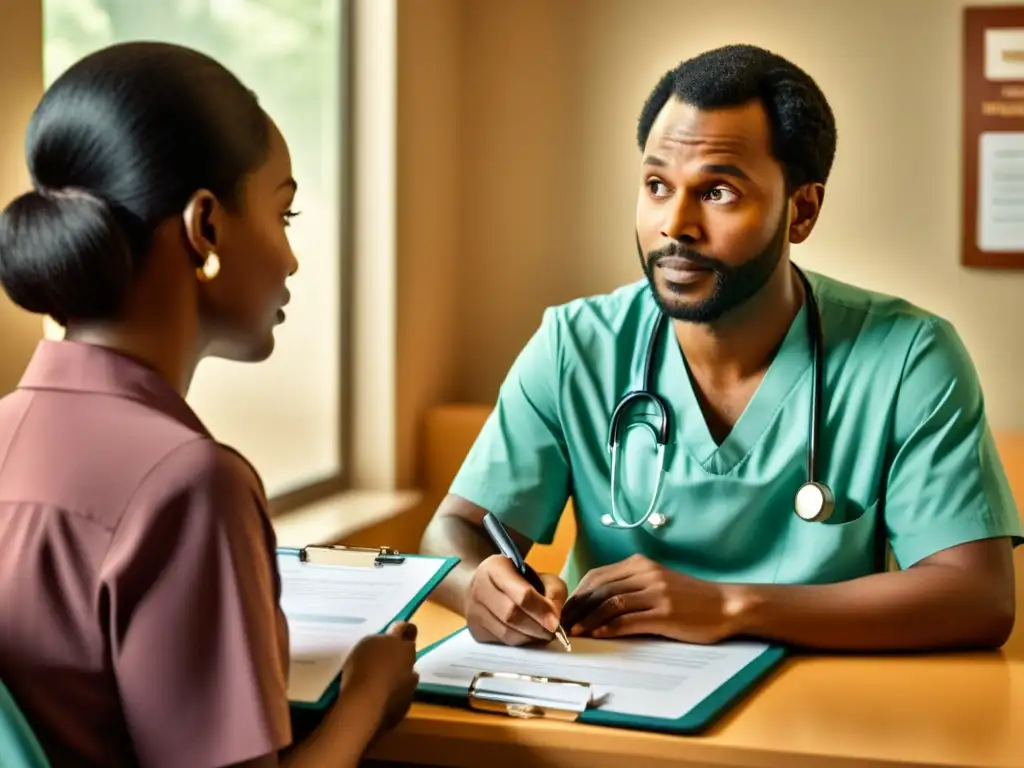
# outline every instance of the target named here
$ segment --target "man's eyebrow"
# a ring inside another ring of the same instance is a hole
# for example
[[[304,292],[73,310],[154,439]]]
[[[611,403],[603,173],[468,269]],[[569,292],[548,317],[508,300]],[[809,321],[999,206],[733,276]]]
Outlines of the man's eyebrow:
[[[728,175],[745,181],[749,181],[749,176],[741,169],[736,165],[726,163],[726,164],[704,164],[701,169],[704,173],[711,174]],[[653,155],[644,156],[643,165],[658,167],[668,167],[668,162],[661,158]]]
[[[702,167],[702,172],[710,174],[715,174],[732,176],[742,180],[749,181],[748,175],[737,166],[732,164],[707,164]]]
[[[279,185],[278,184],[278,189],[281,189],[290,187],[293,192],[297,191],[297,181],[293,178],[290,177]]]

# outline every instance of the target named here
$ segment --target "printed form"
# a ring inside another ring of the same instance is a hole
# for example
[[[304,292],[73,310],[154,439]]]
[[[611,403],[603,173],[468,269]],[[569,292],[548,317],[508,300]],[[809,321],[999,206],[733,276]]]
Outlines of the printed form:
[[[287,556],[277,558],[282,581],[281,607],[287,619],[290,639],[290,665],[288,699],[295,702],[316,702],[339,673],[349,652],[363,637],[381,632],[411,603],[445,563],[444,559],[407,557],[403,563],[379,568],[313,564]]]
[[[591,685],[591,707],[627,715],[671,719],[682,717],[771,647],[765,643],[732,641],[711,646],[689,644],[659,639],[596,640],[572,637],[572,652],[567,652],[556,641],[541,647],[517,648],[477,643],[469,632],[464,630],[423,656],[416,664],[421,683],[468,688],[479,671],[558,678]],[[518,698],[525,695],[529,687],[501,681],[487,680],[488,689],[501,684]],[[543,686],[533,686],[533,692],[542,696]]]

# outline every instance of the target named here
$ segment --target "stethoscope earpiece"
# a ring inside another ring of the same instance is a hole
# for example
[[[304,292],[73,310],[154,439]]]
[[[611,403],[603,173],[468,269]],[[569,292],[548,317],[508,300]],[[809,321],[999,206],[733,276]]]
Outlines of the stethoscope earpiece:
[[[813,481],[804,483],[797,492],[794,504],[794,510],[798,517],[809,522],[825,522],[831,517],[835,504],[833,493],[827,485]]]

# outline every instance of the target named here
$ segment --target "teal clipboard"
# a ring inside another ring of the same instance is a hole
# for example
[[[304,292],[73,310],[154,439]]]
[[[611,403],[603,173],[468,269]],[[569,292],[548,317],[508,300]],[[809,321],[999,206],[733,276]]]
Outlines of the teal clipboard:
[[[423,559],[442,560],[442,564],[435,574],[405,606],[401,611],[379,630],[378,634],[384,632],[394,621],[408,621],[427,599],[432,592],[460,561],[457,557],[443,558],[401,554],[387,547],[373,549],[336,546],[312,546],[304,548],[279,547],[276,551],[278,557],[292,555],[301,560],[326,564],[369,567],[377,566],[386,568],[399,567],[407,559]],[[289,706],[295,709],[322,710],[332,704],[339,692],[341,677],[339,673],[316,702],[300,701],[289,701]],[[326,557],[322,560],[314,561],[311,557],[314,552],[323,553]]]
[[[581,723],[679,735],[702,733],[723,715],[737,705],[760,682],[781,665],[788,652],[784,647],[772,645],[679,719],[672,719],[630,715],[593,708],[588,708],[567,718]],[[449,686],[421,683],[417,690],[417,699],[424,702],[471,709],[470,689],[459,686]],[[467,629],[465,627],[422,650],[417,655],[418,660]],[[523,715],[518,717],[544,715]]]

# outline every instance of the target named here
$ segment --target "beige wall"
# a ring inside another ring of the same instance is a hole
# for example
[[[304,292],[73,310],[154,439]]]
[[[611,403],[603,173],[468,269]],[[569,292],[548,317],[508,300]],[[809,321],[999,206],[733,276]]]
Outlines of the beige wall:
[[[399,488],[412,486],[423,475],[416,439],[422,428],[422,417],[429,406],[450,399],[456,391],[456,301],[462,286],[458,269],[461,252],[461,117],[462,17],[460,0],[401,0],[397,31],[398,48],[397,201],[397,355],[395,419],[397,452],[396,482]]]
[[[461,198],[454,236],[461,240],[458,267],[456,398],[490,403],[511,360],[539,322],[543,306],[616,286],[640,277],[633,239],[637,152],[634,142],[635,119],[650,88],[665,70],[700,50],[731,42],[751,42],[773,48],[807,68],[826,91],[836,113],[840,135],[838,155],[820,225],[808,243],[793,252],[802,265],[872,288],[900,294],[948,317],[960,330],[980,371],[993,423],[999,428],[1024,428],[1024,405],[1019,394],[1024,376],[1024,345],[1019,310],[1024,291],[1024,274],[963,269],[959,264],[960,90],[961,0],[738,0],[718,4],[685,0],[469,0],[462,4],[461,122],[458,127]],[[423,185],[408,166],[399,168],[400,185]],[[441,351],[449,340],[438,334],[432,344]],[[416,258],[443,258],[425,248]]]
[[[0,103],[3,107],[0,111],[0,200],[4,206],[8,200],[26,190],[29,184],[23,151],[25,128],[29,117],[42,91],[43,76],[40,43],[42,31],[41,8],[35,3],[0,0]],[[26,313],[14,306],[0,290],[0,395],[15,387],[42,331],[38,317]]]

